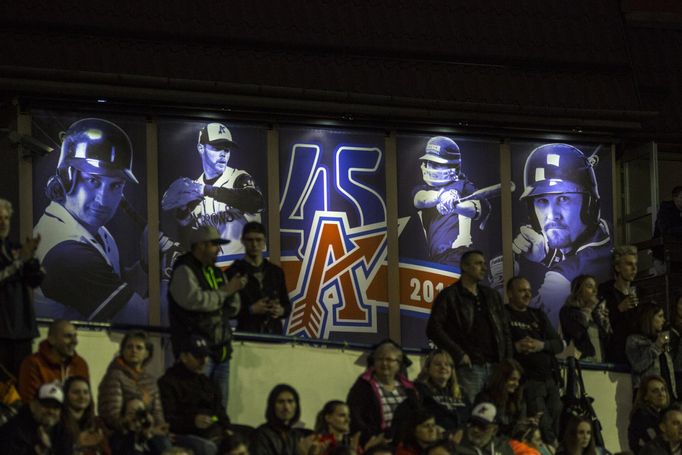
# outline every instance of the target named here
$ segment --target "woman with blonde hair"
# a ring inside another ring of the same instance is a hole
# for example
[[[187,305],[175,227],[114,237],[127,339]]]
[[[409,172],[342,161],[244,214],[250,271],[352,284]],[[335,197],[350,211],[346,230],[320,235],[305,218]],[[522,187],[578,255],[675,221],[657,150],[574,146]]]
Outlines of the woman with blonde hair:
[[[590,275],[580,275],[571,282],[571,292],[560,312],[560,321],[563,335],[566,343],[573,343],[581,355],[581,361],[604,362],[605,348],[612,331],[605,302],[599,302],[597,298],[598,289],[596,279]]]
[[[421,406],[431,412],[436,419],[437,424],[447,431],[451,432],[464,426],[467,421],[470,404],[466,402],[465,394],[462,393],[457,377],[454,362],[450,354],[446,351],[438,349],[430,352],[426,357],[421,371],[415,381],[415,387],[421,400]]]

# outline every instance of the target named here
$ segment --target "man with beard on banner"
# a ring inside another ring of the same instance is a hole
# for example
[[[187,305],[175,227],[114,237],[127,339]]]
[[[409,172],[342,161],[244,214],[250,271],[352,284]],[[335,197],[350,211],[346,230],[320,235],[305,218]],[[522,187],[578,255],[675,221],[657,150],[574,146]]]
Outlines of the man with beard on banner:
[[[570,282],[579,275],[586,274],[595,276],[599,283],[609,278],[611,239],[608,225],[600,215],[600,199],[594,167],[598,160],[595,152],[589,159],[577,148],[571,145],[558,143],[542,145],[533,150],[527,159],[524,168],[524,191],[519,199],[527,203],[530,224],[522,226],[512,245],[513,253],[527,261],[521,264],[521,274],[542,280],[535,301],[545,312],[554,326],[558,326],[559,312],[570,292]],[[532,273],[533,265],[541,269]]]
[[[476,188],[461,171],[461,153],[458,145],[448,137],[438,136],[430,138],[426,146],[424,155],[420,157],[422,175],[424,183],[416,187],[413,191],[414,207],[418,210],[428,244],[429,255],[434,262],[445,265],[459,265],[461,255],[472,245],[471,224],[472,219],[480,219],[482,211],[482,200],[475,199],[464,201],[459,200],[475,192]]]
[[[139,183],[132,171],[133,149],[128,135],[117,125],[104,119],[86,118],[74,122],[64,134],[56,173],[47,181],[46,194],[51,201],[34,229],[34,235],[40,235],[42,239],[35,253],[47,273],[41,287],[42,295],[37,296],[36,301],[42,314],[61,319],[76,319],[92,321],[145,321],[147,317],[147,301],[142,297],[146,292],[146,274],[138,262],[128,269],[121,270],[117,242],[105,226],[114,216],[124,198],[123,193],[126,182]]]
[[[174,210],[175,216],[180,225],[194,229],[204,226],[215,226],[223,238],[231,241],[222,246],[220,255],[233,255],[244,253],[240,240],[243,226],[250,221],[260,221],[260,215],[265,205],[262,193],[256,186],[250,174],[245,171],[228,166],[232,150],[238,147],[233,140],[231,132],[225,125],[218,123],[208,123],[199,133],[197,149],[202,161],[203,173],[195,180],[185,177],[175,180],[164,193],[161,204],[164,211]]]

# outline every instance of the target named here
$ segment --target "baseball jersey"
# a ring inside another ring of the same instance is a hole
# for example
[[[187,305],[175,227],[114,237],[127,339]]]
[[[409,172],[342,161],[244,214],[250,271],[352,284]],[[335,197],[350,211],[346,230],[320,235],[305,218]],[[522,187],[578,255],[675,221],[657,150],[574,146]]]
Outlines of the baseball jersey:
[[[559,321],[559,312],[570,293],[571,282],[579,275],[586,274],[594,276],[598,284],[610,279],[612,271],[610,266],[612,245],[608,225],[604,220],[600,220],[597,229],[572,251],[566,254],[557,249],[551,249],[543,262],[547,269],[542,284],[538,290],[537,303],[543,308],[554,327],[558,327]]]
[[[436,207],[427,208],[421,209],[421,219],[428,243],[429,254],[432,258],[436,258],[446,253],[453,248],[460,233],[464,236],[470,238],[470,219],[462,216],[456,213],[452,213],[441,215]],[[438,191],[442,188],[446,191],[453,190],[457,192],[460,198],[467,196],[474,192],[476,188],[469,180],[458,180],[441,187],[435,188],[426,184],[419,185],[414,189],[412,194],[413,198],[416,193],[420,191]],[[461,232],[462,224],[467,224],[462,228],[468,232]],[[461,218],[466,218],[467,223],[462,223]]]
[[[50,300],[50,308],[54,308],[54,303],[60,304],[76,311],[80,319],[95,321],[106,321],[116,314],[130,299],[135,293],[121,277],[118,248],[115,240],[105,227],[100,227],[94,236],[86,229],[60,204],[53,201],[47,208],[34,228],[34,235],[40,234],[41,241],[36,251],[36,256],[46,271],[46,277],[40,288],[42,296],[37,296],[37,303],[46,298]]]
[[[209,196],[205,196],[191,212],[188,225],[194,228],[207,225],[215,227],[220,233],[222,238],[233,240],[228,244],[222,245],[220,255],[234,255],[243,254],[244,248],[240,241],[243,227],[248,221],[260,221],[260,215],[256,213],[247,213],[235,207],[230,206]],[[255,188],[251,176],[245,171],[227,167],[223,174],[211,185],[223,188],[234,189],[237,181],[247,182],[245,188]],[[207,182],[203,173],[196,181],[203,184]]]

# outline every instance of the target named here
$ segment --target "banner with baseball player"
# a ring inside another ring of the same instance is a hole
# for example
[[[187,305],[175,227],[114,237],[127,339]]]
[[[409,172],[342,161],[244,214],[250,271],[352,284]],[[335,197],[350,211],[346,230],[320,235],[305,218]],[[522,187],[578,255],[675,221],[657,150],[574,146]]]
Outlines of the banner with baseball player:
[[[287,324],[287,334],[309,338],[320,338],[373,343],[388,335],[386,252],[386,228],[384,134],[345,130],[302,128],[283,128],[280,132],[280,204],[282,259],[293,309]]]
[[[32,137],[55,148],[55,152],[33,160],[33,203],[34,235],[41,237],[36,254],[46,272],[46,278],[35,294],[37,316],[74,320],[109,322],[145,323],[148,319],[146,237],[146,188],[142,182],[146,173],[146,121],[140,117],[124,117],[44,111],[33,111],[32,116]]]
[[[188,240],[192,231],[198,227],[209,225],[217,228],[222,238],[231,241],[222,247],[217,260],[217,266],[226,266],[243,256],[244,248],[241,239],[242,228],[248,221],[258,221],[266,224],[267,166],[267,128],[257,125],[237,124],[224,121],[195,121],[163,119],[158,122],[158,146],[159,192],[161,196],[160,227],[162,312],[161,321],[167,323],[166,288],[173,261],[181,253],[189,250]]]
[[[512,198],[514,235],[512,247],[514,252],[515,274],[528,278],[534,291],[532,305],[543,309],[555,327],[559,327],[559,312],[571,291],[571,283],[577,276],[585,274],[594,276],[598,284],[611,278],[610,254],[613,246],[612,228],[613,224],[612,163],[610,147],[600,145],[520,142],[511,144],[512,162],[512,175],[519,188]]]
[[[500,291],[503,285],[500,204],[499,142],[434,135],[406,135],[397,136],[398,169],[399,257],[402,344],[411,347],[423,347],[427,345],[425,328],[433,300],[442,289],[456,281],[460,273],[459,264],[461,255],[467,250],[478,249],[483,251],[488,261],[488,283]]]

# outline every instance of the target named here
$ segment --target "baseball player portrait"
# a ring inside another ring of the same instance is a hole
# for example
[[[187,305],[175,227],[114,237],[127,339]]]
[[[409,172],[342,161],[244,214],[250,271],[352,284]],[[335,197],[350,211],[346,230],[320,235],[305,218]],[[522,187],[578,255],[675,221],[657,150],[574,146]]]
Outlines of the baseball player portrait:
[[[418,212],[427,241],[429,256],[433,261],[443,265],[458,266],[460,257],[472,244],[472,221],[481,218],[483,211],[489,211],[489,205],[486,199],[463,199],[475,192],[477,187],[462,173],[462,162],[460,149],[456,142],[447,137],[439,136],[428,139],[423,155],[419,159],[423,182],[413,189],[413,203]]]
[[[559,312],[570,292],[570,282],[579,275],[588,274],[597,277],[598,282],[606,281],[610,275],[610,254],[612,243],[608,224],[600,215],[600,194],[594,168],[598,162],[597,150],[588,158],[580,149],[568,144],[544,144],[534,149],[527,158],[524,167],[524,190],[519,200],[526,204],[528,224],[521,225],[512,245],[522,275],[536,278],[532,288],[539,288],[534,303],[544,309],[555,328],[559,321]]]
[[[161,203],[162,209],[173,213],[179,225],[186,229],[195,229],[201,226],[212,226],[217,228],[222,238],[232,241],[222,246],[218,263],[243,255],[243,246],[240,241],[242,228],[248,221],[261,221],[260,213],[264,210],[265,204],[263,195],[256,186],[252,177],[248,172],[230,166],[231,156],[238,147],[232,136],[231,130],[221,123],[207,123],[199,132],[196,148],[202,164],[202,174],[196,179],[182,177],[172,182],[164,194]]]
[[[56,170],[47,183],[45,192],[50,202],[34,228],[34,235],[40,235],[42,240],[35,254],[47,273],[36,300],[41,314],[59,318],[95,321],[132,321],[147,320],[147,302],[142,296],[146,294],[146,273],[138,262],[128,268],[121,267],[117,242],[105,225],[113,218],[124,199],[124,188],[128,183],[139,184],[133,172],[133,148],[130,138],[119,126],[107,120],[96,118],[84,118],[75,122],[63,133],[59,159]]]

